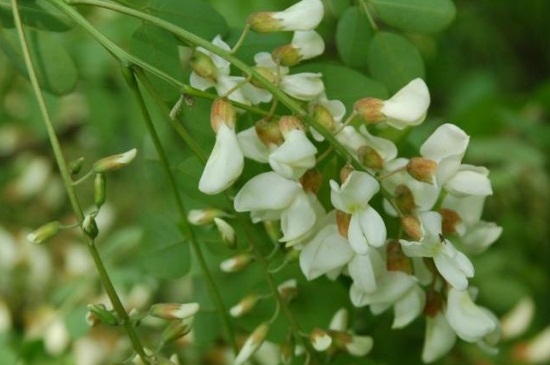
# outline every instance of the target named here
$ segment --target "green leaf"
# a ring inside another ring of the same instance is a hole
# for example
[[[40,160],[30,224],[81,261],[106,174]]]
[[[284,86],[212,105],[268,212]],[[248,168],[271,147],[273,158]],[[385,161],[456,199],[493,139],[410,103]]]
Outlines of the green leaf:
[[[356,6],[347,8],[338,22],[336,33],[336,44],[340,57],[345,64],[351,67],[362,68],[367,66],[368,58],[368,45],[374,33],[365,18],[365,16]]]
[[[373,38],[369,48],[369,68],[373,77],[387,86],[391,93],[395,92],[412,80],[417,77],[424,78],[424,63],[418,51],[411,42],[404,37],[391,32],[379,32]]]
[[[18,7],[21,18],[23,24],[37,29],[61,32],[71,29],[72,24],[70,19],[56,9],[50,4],[43,0],[18,0]],[[14,26],[11,4],[10,0],[0,0],[0,24],[6,28],[13,28]]]
[[[363,97],[367,97],[387,98],[388,93],[385,87],[378,82],[371,79],[360,72],[345,66],[331,63],[313,63],[306,66],[299,66],[294,69],[295,72],[319,72],[323,73],[323,79],[325,86],[328,99],[340,99],[345,105],[347,110],[351,110],[354,102]]]
[[[26,37],[29,47],[33,63],[40,87],[45,91],[49,92],[55,95],[65,95],[73,91],[77,82],[77,72],[73,61],[59,42],[56,37],[47,32],[31,30],[30,28],[26,33]],[[28,75],[18,37],[14,30],[3,30],[0,34],[0,46],[13,66],[24,76],[28,78]]]
[[[424,33],[432,33],[440,31],[447,27],[454,19],[456,12],[454,4],[451,0],[371,0],[371,3],[377,12],[380,18],[387,24],[405,31]]]
[[[159,17],[174,24],[203,38],[210,40],[219,34],[224,35],[227,31],[228,27],[225,18],[215,11],[210,4],[200,0],[150,0],[144,9],[151,14]]]

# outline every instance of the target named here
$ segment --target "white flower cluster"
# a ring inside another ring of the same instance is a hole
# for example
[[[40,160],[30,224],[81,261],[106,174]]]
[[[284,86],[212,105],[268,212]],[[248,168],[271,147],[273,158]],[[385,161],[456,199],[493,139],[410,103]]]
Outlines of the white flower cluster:
[[[397,148],[391,140],[376,136],[381,128],[405,129],[423,122],[430,103],[429,91],[423,79],[414,79],[388,100],[366,98],[356,101],[350,120],[358,115],[365,122],[359,129],[342,121],[346,111],[342,101],[327,99],[321,73],[290,73],[288,66],[323,53],[324,45],[321,37],[313,31],[324,15],[321,0],[303,0],[283,12],[252,14],[248,23],[256,32],[279,31],[295,31],[293,42],[270,53],[258,53],[255,58],[257,71],[289,96],[308,103],[309,116],[334,136],[347,151],[353,163],[343,167],[338,181],[330,179],[330,199],[333,207],[327,212],[317,197],[322,178],[316,170],[318,143],[324,139],[318,131],[309,129],[296,116],[266,117],[250,128],[237,132],[235,112],[228,99],[251,105],[271,101],[272,95],[258,84],[253,85],[242,78],[229,75],[229,63],[206,50],[198,49],[203,67],[195,67],[191,79],[191,85],[202,90],[214,86],[221,97],[212,108],[212,125],[217,134],[215,145],[200,180],[199,189],[206,194],[217,194],[232,185],[241,175],[245,157],[270,166],[270,170],[253,177],[244,184],[233,201],[236,212],[249,212],[253,222],[279,221],[282,233],[279,241],[299,251],[300,268],[309,281],[325,275],[334,280],[342,274],[351,277],[350,300],[357,307],[368,306],[375,315],[393,307],[394,316],[393,328],[403,328],[424,312],[428,320],[423,355],[424,362],[434,361],[449,351],[458,337],[492,349],[499,337],[499,324],[493,313],[473,303],[474,290],[467,281],[474,276],[474,267],[466,254],[482,252],[501,235],[501,226],[480,220],[485,197],[492,194],[487,168],[461,163],[469,141],[468,135],[454,124],[443,124],[422,144],[419,157],[407,158],[399,157]],[[388,236],[386,220],[399,219],[401,228],[398,234]],[[218,35],[212,43],[230,50]]]

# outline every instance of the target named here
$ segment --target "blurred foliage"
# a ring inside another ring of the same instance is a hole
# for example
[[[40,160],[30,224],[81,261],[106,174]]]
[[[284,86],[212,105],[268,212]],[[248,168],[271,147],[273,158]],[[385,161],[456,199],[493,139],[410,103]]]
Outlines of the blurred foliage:
[[[466,161],[489,167],[495,195],[488,198],[484,218],[505,227],[503,235],[487,254],[475,258],[476,276],[472,283],[480,289],[479,302],[502,316],[524,297],[534,298],[537,316],[521,339],[504,341],[499,355],[492,359],[470,344],[462,343],[439,364],[516,364],[513,354],[521,343],[550,324],[550,239],[550,48],[547,43],[550,2],[543,0],[511,1],[455,0],[456,15],[449,27],[441,31],[453,18],[443,17],[431,28],[426,26],[420,13],[412,24],[392,15],[391,1],[370,1],[380,17],[380,33],[370,34],[371,29],[355,20],[362,14],[354,1],[325,0],[328,14],[320,29],[327,43],[328,53],[307,65],[308,70],[325,73],[328,95],[342,99],[348,108],[361,95],[387,97],[413,77],[425,75],[433,99],[428,120],[409,135],[411,147],[418,147],[433,129],[446,120],[455,123],[472,136]],[[114,60],[92,38],[70,25],[64,17],[51,16],[34,25],[38,43],[35,52],[43,52],[53,67],[43,71],[42,82],[67,157],[84,157],[86,167],[100,157],[138,147],[140,158],[127,168],[108,177],[108,205],[98,220],[102,228],[98,245],[116,284],[129,308],[140,308],[156,302],[199,300],[207,310],[197,320],[197,345],[187,357],[190,364],[206,349],[215,358],[214,340],[218,339],[219,323],[199,275],[183,276],[199,272],[182,237],[167,184],[137,108]],[[18,73],[25,73],[15,45],[8,1],[0,1],[0,23],[0,175],[0,304],[9,307],[11,323],[0,329],[0,364],[70,364],[89,338],[97,339],[98,356],[129,347],[116,330],[101,328],[88,329],[84,319],[87,303],[106,302],[89,258],[76,235],[66,232],[44,247],[28,244],[24,236],[33,228],[54,219],[70,222],[68,206],[55,166],[36,102],[26,79]],[[80,9],[102,34],[179,80],[186,80],[190,71],[178,63],[179,55],[156,53],[155,44],[174,45],[181,41],[134,19],[94,8]],[[173,8],[165,8],[162,0],[142,2],[148,12],[177,21],[208,39],[221,32],[235,42],[247,16],[254,11],[280,9],[293,1],[218,0],[190,1],[194,13],[209,18],[213,25],[207,27]],[[354,311],[357,332],[374,336],[375,345],[370,359],[377,364],[420,364],[424,325],[419,320],[405,330],[390,331],[391,315],[373,316],[365,309]],[[190,209],[208,204],[229,205],[223,196],[205,198],[195,190],[203,167],[167,124],[156,124]],[[224,300],[230,305],[252,290],[265,294],[259,275],[224,275],[218,269],[219,262],[233,253],[221,245],[212,226],[196,230],[218,282],[225,287]],[[334,311],[347,301],[346,283],[321,281],[309,289],[307,302],[296,301],[292,306],[307,328],[327,323]],[[213,136],[207,131],[209,103],[197,98],[194,106],[183,109],[180,119],[202,146],[212,146]],[[259,39],[252,33],[237,55],[250,64],[256,51],[287,43],[288,37],[278,34]],[[65,324],[73,344],[60,348],[47,339],[57,318]],[[266,302],[253,316],[239,322],[238,329],[245,333],[273,311]],[[408,68],[395,73],[387,71],[388,63],[407,57]],[[173,103],[179,95],[154,79],[164,99]],[[278,321],[270,338],[279,341],[284,335],[285,323]],[[278,283],[291,277],[304,278],[296,268],[276,277]],[[90,186],[79,189],[87,205],[94,201]],[[46,1],[22,2],[30,15]],[[259,229],[254,233],[268,251],[269,238]],[[312,301],[322,304],[322,311],[310,311],[306,304]],[[359,363],[344,357],[339,364]],[[198,290],[198,299],[191,296],[191,286]],[[449,1],[433,2],[448,8]],[[39,46],[52,43],[45,52]],[[145,329],[139,334],[151,337]]]

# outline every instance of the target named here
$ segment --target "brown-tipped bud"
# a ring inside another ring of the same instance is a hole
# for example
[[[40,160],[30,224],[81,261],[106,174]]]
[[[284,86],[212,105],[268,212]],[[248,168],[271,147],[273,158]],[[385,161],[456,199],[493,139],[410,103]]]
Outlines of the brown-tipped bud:
[[[301,51],[293,46],[293,45],[289,44],[287,45],[281,46],[275,49],[272,53],[272,57],[279,65],[284,66],[293,66],[297,64],[301,61],[302,57]]]
[[[283,143],[283,137],[279,128],[278,122],[266,119],[262,119],[255,123],[255,129],[257,134],[259,138],[266,146],[275,145],[279,145]]]
[[[283,341],[280,345],[280,354],[282,363],[286,365],[290,364],[294,358],[294,355],[296,347],[294,339],[295,338],[291,336],[289,339]]]
[[[214,222],[214,218],[218,218],[228,216],[225,212],[221,210],[213,208],[207,208],[205,209],[193,209],[188,212],[187,218],[190,223],[198,226],[203,225],[210,224]]]
[[[405,255],[400,244],[397,240],[393,240],[388,243],[386,251],[387,252],[386,259],[386,265],[388,271],[398,271],[402,272],[413,275],[413,270],[410,258]]]
[[[214,218],[214,222],[219,232],[223,242],[228,249],[233,249],[237,248],[237,239],[235,231],[232,226],[227,223],[226,221],[220,218]]]
[[[97,161],[93,164],[93,170],[95,173],[99,173],[117,170],[129,164],[135,157],[137,153],[137,149],[133,149],[126,152],[119,154],[109,156],[101,159]]]
[[[375,98],[364,98],[355,102],[354,106],[354,110],[368,123],[378,123],[384,121],[386,118],[381,110],[384,104],[383,100]]]
[[[462,222],[462,218],[460,216],[456,211],[449,209],[445,208],[441,208],[439,211],[442,217],[442,231],[443,235],[448,235],[453,234],[457,232],[457,226]]]
[[[354,171],[355,171],[353,167],[349,164],[346,164],[340,171],[340,180],[341,184],[344,184],[347,180],[350,174]]]
[[[248,253],[244,253],[236,256],[234,256],[229,259],[223,261],[220,265],[220,269],[225,272],[235,272],[243,270],[252,260],[252,256]]]
[[[258,66],[253,67],[253,68],[255,72],[265,79],[270,83],[274,85],[276,85],[279,83],[279,79],[277,74],[273,72],[271,68],[259,66]],[[258,81],[254,78],[253,77],[250,81],[251,84],[261,89],[265,89],[264,88],[263,84]]]
[[[235,360],[234,365],[241,365],[245,363],[257,350],[263,342],[269,330],[270,326],[268,322],[263,322],[265,323],[260,324],[247,339],[238,354]]]
[[[335,126],[334,117],[326,107],[320,104],[313,104],[310,109],[310,113],[313,119],[323,126],[327,130],[332,132],[335,130]]]
[[[369,146],[365,145],[358,148],[358,155],[359,159],[363,165],[367,167],[372,169],[379,170],[383,168],[384,160],[377,151]]]
[[[293,116],[282,116],[278,122],[279,128],[284,138],[289,132],[296,130],[304,131],[306,130],[305,126],[301,120],[300,118]]]
[[[212,59],[207,55],[199,51],[195,51],[191,60],[190,65],[191,69],[198,75],[203,78],[215,81],[217,76],[217,68],[214,63]]]
[[[94,216],[90,214],[85,217],[82,224],[82,228],[86,235],[93,239],[94,239],[98,236],[99,232]]]
[[[27,235],[26,237],[28,241],[38,244],[42,244],[59,233],[62,227],[60,223],[55,221],[43,225]]]
[[[96,206],[98,209],[105,203],[106,199],[106,179],[105,174],[101,173],[99,173],[95,175],[94,184],[94,202]]]
[[[274,32],[282,30],[282,26],[281,21],[273,17],[274,13],[272,12],[258,12],[251,14],[248,18],[246,23],[250,25],[250,29],[257,33],[261,33]]]
[[[198,312],[200,308],[200,304],[192,302],[194,303],[186,303],[182,304],[178,303],[161,303],[152,305],[149,310],[149,315],[159,318],[171,320],[176,319],[185,319],[193,316]]]
[[[410,189],[405,185],[399,185],[395,190],[395,196],[394,201],[400,211],[405,215],[414,215],[416,210],[416,206],[413,195]]]
[[[414,241],[420,241],[424,235],[423,229],[420,220],[417,216],[405,216],[401,218],[401,226],[406,234]]]
[[[414,157],[409,160],[407,167],[407,171],[415,180],[434,185],[435,181],[435,175],[437,168],[437,162],[432,160],[419,157]]]
[[[319,328],[314,328],[310,334],[310,341],[313,347],[316,351],[321,352],[326,351],[331,345],[333,340],[331,336],[325,331]]]
[[[296,279],[290,279],[278,285],[278,291],[282,299],[288,302],[294,298],[298,295],[298,288]]]
[[[118,326],[119,322],[117,315],[111,310],[107,310],[103,304],[90,304],[86,307],[88,308],[88,312],[86,316],[86,320],[88,324],[92,327],[100,323],[110,326]]]
[[[236,120],[236,111],[231,102],[226,98],[217,98],[213,103],[211,109],[211,124],[213,131],[217,132],[220,127],[222,123],[227,125],[229,128],[234,129],[235,124]]]
[[[431,317],[435,317],[443,309],[444,301],[443,295],[439,292],[432,290],[428,290],[426,293],[426,301],[424,309],[424,314]]]
[[[323,176],[319,171],[314,169],[310,169],[300,178],[300,182],[304,190],[312,193],[317,194],[322,184],[322,180]]]
[[[351,215],[337,209],[336,214],[336,218],[338,231],[340,235],[346,238],[348,238],[348,232],[351,219]]]
[[[189,317],[182,320],[171,321],[165,329],[162,334],[162,339],[163,343],[167,343],[175,341],[189,333],[192,327],[194,317]]]
[[[233,317],[238,318],[243,316],[251,311],[255,306],[258,302],[260,298],[257,294],[250,294],[241,299],[237,304],[230,308],[230,315]]]

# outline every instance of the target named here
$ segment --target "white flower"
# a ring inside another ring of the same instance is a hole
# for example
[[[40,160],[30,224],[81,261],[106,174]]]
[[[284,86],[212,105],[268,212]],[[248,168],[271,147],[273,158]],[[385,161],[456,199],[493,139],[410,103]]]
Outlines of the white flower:
[[[241,175],[244,165],[244,157],[240,149],[234,129],[222,122],[217,132],[215,145],[209,157],[199,182],[199,190],[204,193],[211,195],[219,193],[229,187]]]
[[[256,176],[250,180],[244,185],[235,198],[234,203],[235,210],[238,212],[250,212],[254,222],[265,220],[273,220],[280,219],[283,236],[279,241],[284,242],[296,239],[307,233],[314,225],[317,218],[316,212],[308,194],[302,188],[300,184],[294,181],[286,179],[274,172],[268,172]]]
[[[354,282],[354,283],[350,289],[350,296],[353,304],[358,307],[370,305],[379,305],[375,314],[381,313],[381,312],[395,303],[406,294],[416,284],[416,280],[414,277],[401,272],[394,271],[390,271],[378,276],[378,281],[376,289],[369,292],[365,291]]]
[[[366,254],[370,246],[376,247],[380,247],[385,243],[386,237],[386,228],[381,216],[368,204],[370,200],[379,190],[379,185],[375,178],[365,172],[353,171],[340,187],[335,180],[330,180],[331,190],[331,201],[334,207],[339,210],[351,215],[351,219],[348,232],[349,241],[353,250],[359,254]]]
[[[518,337],[525,333],[529,327],[533,318],[535,311],[535,304],[532,298],[528,297],[523,297],[501,320],[502,332],[503,338],[510,339]]]
[[[236,248],[236,235],[235,231],[232,226],[228,224],[225,220],[216,217],[213,220],[220,233],[222,240],[228,247],[232,248]]]
[[[259,325],[247,339],[238,354],[235,360],[234,365],[241,365],[245,363],[258,349],[263,342],[266,336],[269,329],[269,324],[266,322]]]
[[[293,36],[291,43],[291,45],[299,51],[302,60],[310,59],[320,55],[324,52],[325,46],[323,38],[319,34],[313,30],[309,30],[305,31],[296,31]]]
[[[422,359],[426,364],[437,360],[450,351],[456,341],[456,334],[448,322],[443,313],[439,312],[434,317],[428,316],[426,318],[426,328],[424,344],[422,355]]]
[[[308,170],[314,167],[316,163],[315,155],[317,151],[316,147],[312,144],[306,136],[305,132],[301,130],[292,130],[284,135],[285,142],[269,155],[269,164],[273,170],[282,176],[288,179],[298,179]]]
[[[437,212],[426,212],[420,214],[419,217],[424,234],[420,242],[408,241],[401,239],[400,242],[406,255],[412,257],[432,257],[436,267],[441,275],[455,288],[463,290],[467,288],[468,284],[468,278],[474,277],[474,268],[470,260],[462,253],[455,249],[451,242],[445,239],[441,235],[442,218]]]
[[[358,304],[363,299],[359,299],[362,295],[362,293],[373,293],[378,291],[378,283],[380,275],[385,271],[385,261],[379,252],[375,249],[368,249],[366,255],[361,255],[355,254],[354,256],[348,265],[348,272],[353,281],[352,290],[356,295],[354,300],[352,297],[352,301],[356,306],[368,304]]]
[[[324,13],[324,8],[321,0],[303,0],[280,12],[266,12],[254,13],[249,17],[248,22],[251,26],[252,30],[259,32],[290,31],[304,31],[314,29],[322,20]]]
[[[485,168],[468,165],[462,165],[461,161],[464,155],[469,142],[469,137],[463,130],[452,124],[444,124],[437,129],[424,143],[420,148],[420,152],[423,157],[437,162],[436,180],[437,184],[452,194],[461,196],[468,195],[485,196],[493,194],[490,182],[487,176],[489,171]]]
[[[313,118],[327,130],[330,132],[334,132],[339,131],[342,127],[341,123],[346,111],[345,105],[339,100],[329,100],[324,92],[308,104],[308,109]],[[311,132],[314,139],[320,142],[324,140],[324,138],[318,131],[311,127]]]
[[[270,152],[278,147],[276,144],[271,144],[268,146],[260,139],[254,126],[249,128],[242,131],[237,134],[238,141],[241,149],[245,157],[261,163],[269,163],[269,156]]]

